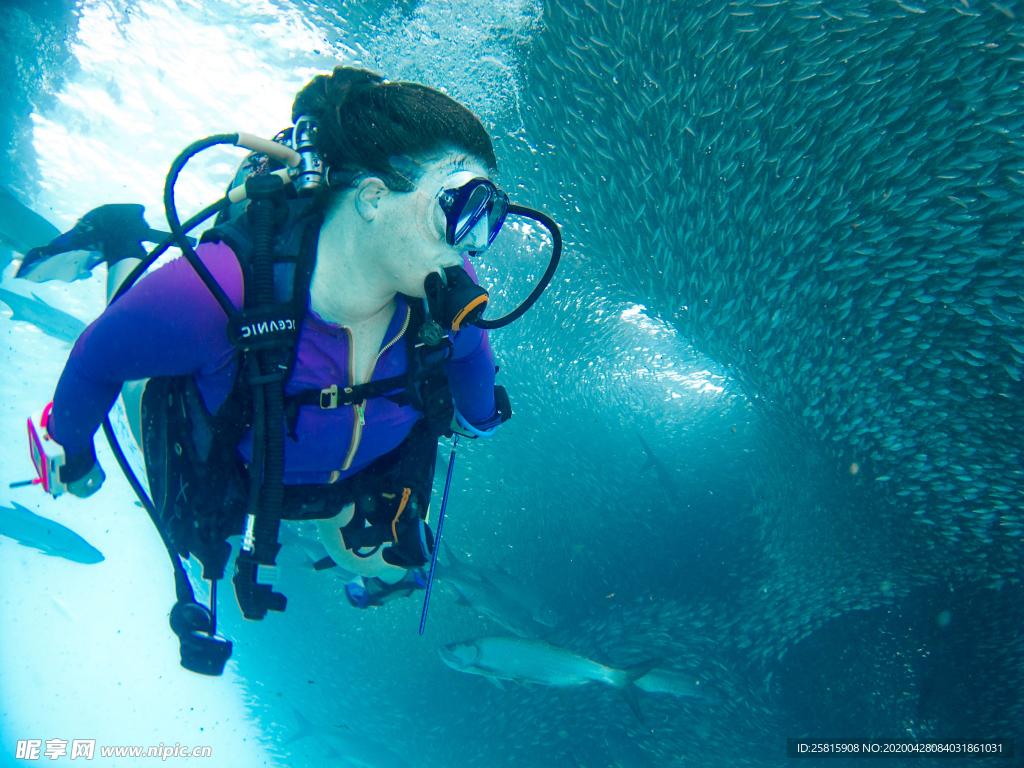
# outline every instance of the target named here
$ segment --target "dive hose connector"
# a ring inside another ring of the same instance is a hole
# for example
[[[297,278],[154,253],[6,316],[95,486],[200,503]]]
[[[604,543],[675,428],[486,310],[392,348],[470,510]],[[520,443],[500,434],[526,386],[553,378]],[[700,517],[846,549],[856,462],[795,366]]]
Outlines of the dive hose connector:
[[[277,582],[277,570],[273,565],[258,562],[253,553],[243,548],[238,554],[235,561],[235,572],[232,579],[239,607],[245,619],[252,621],[262,620],[269,611],[282,612],[286,609],[287,599],[284,595],[273,590],[273,585],[267,581]]]
[[[457,431],[464,436],[473,438],[486,437],[492,437],[497,431],[498,427],[494,426],[489,429],[480,429],[472,425],[455,406],[451,427],[453,431]]]
[[[282,162],[289,167],[272,172],[268,175],[279,177],[286,185],[294,182],[297,176],[301,175],[302,159],[300,154],[286,145],[270,140],[261,138],[251,134],[239,132],[235,141],[235,145],[263,154]],[[244,183],[229,191],[227,197],[231,204],[238,203],[247,198],[246,186]]]
[[[324,182],[324,169],[322,160],[316,149],[315,142],[317,127],[315,119],[307,115],[302,115],[296,122],[292,130],[291,141],[291,147],[300,157],[299,163],[292,173],[292,182],[298,196],[303,197],[311,195]]]
[[[236,145],[271,157],[285,164],[286,168],[274,171],[270,175],[279,177],[284,184],[292,184],[300,197],[310,196],[323,182],[325,174],[322,160],[315,146],[315,141],[317,126],[315,120],[308,116],[301,116],[292,130],[291,146],[243,132],[237,134]],[[246,185],[242,184],[228,192],[228,198],[231,203],[238,203],[247,198]]]

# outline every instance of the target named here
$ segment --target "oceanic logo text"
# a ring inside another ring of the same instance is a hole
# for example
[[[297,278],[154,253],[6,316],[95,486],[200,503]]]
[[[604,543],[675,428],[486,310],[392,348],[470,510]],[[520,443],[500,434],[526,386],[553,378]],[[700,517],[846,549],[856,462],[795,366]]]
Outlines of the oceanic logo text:
[[[283,331],[293,330],[296,328],[294,319],[289,319],[273,320],[241,326],[240,330],[241,338],[248,338],[269,333]]]

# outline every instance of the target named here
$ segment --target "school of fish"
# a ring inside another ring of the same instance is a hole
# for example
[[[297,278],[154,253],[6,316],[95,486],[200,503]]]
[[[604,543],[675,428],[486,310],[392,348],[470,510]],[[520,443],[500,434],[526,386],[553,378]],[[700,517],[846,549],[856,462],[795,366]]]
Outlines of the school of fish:
[[[495,345],[507,377],[544,349],[543,364],[560,372],[558,397],[583,394],[593,382],[584,355],[610,337],[600,315],[618,298],[641,304],[722,368],[768,427],[753,438],[759,559],[740,576],[735,600],[717,604],[686,598],[616,604],[574,626],[567,651],[620,669],[657,657],[664,663],[637,687],[646,725],[624,718],[622,702],[598,686],[572,708],[536,689],[457,688],[474,696],[472,732],[443,746],[457,764],[606,765],[766,765],[786,735],[785,698],[794,655],[809,666],[816,633],[827,625],[856,628],[859,613],[895,605],[918,588],[948,594],[954,624],[973,609],[978,639],[972,655],[989,662],[977,675],[991,684],[975,696],[994,731],[1023,717],[1020,704],[986,692],[1024,680],[1009,596],[1019,595],[1023,489],[1018,403],[1024,386],[1024,119],[1020,103],[1024,65],[1024,3],[969,0],[763,1],[626,3],[612,0],[547,0],[537,29],[495,31],[510,60],[481,62],[489,71],[512,65],[524,82],[507,136],[499,136],[499,157],[519,201],[546,209],[565,227],[569,285],[554,284],[532,319],[562,313],[560,326],[514,327]],[[919,703],[894,705],[883,726],[929,733],[926,678],[909,676],[899,689]],[[642,446],[667,495],[684,484],[670,477],[672,435],[643,431]],[[894,658],[914,654],[914,636],[861,643],[880,678]],[[558,404],[545,370],[531,369],[522,385],[536,411]],[[480,753],[480,744],[507,744],[507,751]],[[535,475],[550,468],[540,450]],[[563,520],[558,535],[577,535]],[[483,479],[463,486],[483,493]]]

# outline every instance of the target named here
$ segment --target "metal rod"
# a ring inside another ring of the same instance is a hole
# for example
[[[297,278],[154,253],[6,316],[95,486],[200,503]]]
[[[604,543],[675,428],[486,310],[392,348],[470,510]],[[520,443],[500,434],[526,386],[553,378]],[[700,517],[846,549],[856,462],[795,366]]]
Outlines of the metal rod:
[[[216,634],[217,614],[217,588],[218,580],[211,580],[210,598],[211,627],[208,634],[212,637]]]
[[[420,637],[424,633],[435,570],[442,534],[444,518],[453,472],[459,435],[454,434],[452,447],[443,497],[438,520],[438,524],[431,561],[430,569],[425,590],[424,602],[419,630]]]

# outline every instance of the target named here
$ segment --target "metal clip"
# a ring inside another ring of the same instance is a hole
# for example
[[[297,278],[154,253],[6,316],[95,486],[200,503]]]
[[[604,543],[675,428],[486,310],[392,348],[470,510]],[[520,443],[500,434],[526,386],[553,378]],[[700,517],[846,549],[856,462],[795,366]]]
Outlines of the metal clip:
[[[243,550],[251,554],[255,551],[255,516],[249,513],[246,517],[246,522],[242,545]]]
[[[322,389],[320,393],[320,409],[333,409],[337,408],[338,400],[338,388],[336,384],[332,384],[329,388]]]

